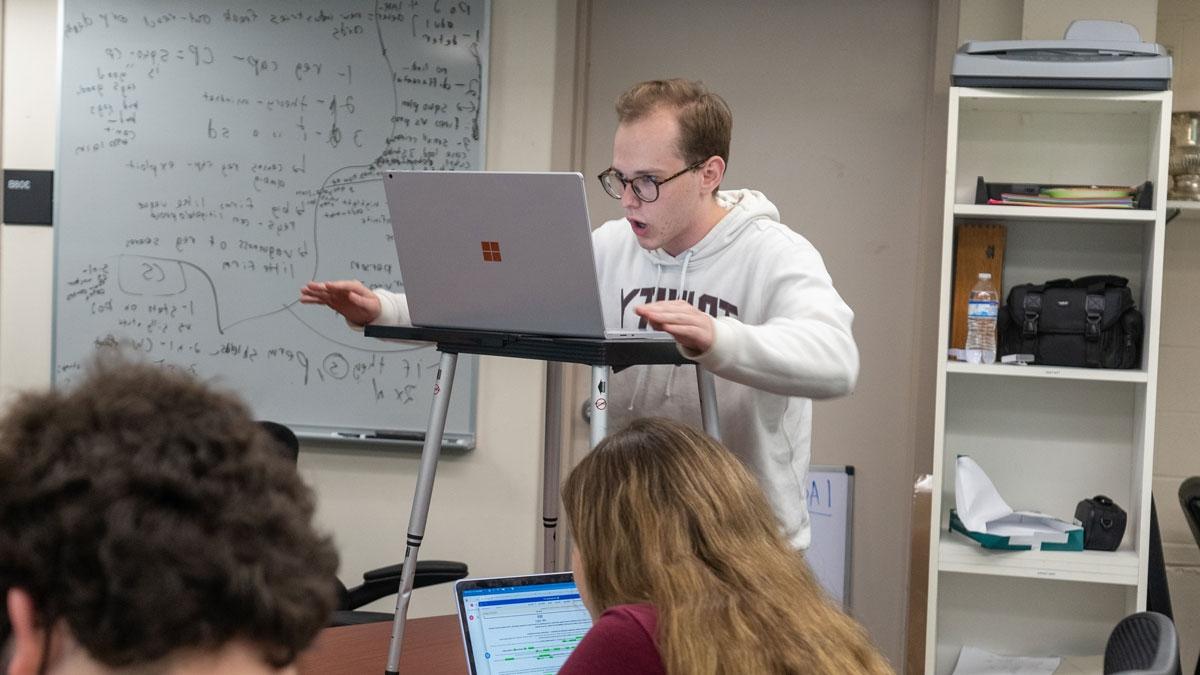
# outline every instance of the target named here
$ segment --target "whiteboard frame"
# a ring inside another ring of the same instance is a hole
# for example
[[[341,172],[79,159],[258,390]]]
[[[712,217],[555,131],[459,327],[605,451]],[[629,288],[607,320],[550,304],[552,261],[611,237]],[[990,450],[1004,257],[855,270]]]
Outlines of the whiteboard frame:
[[[854,505],[855,470],[854,465],[823,465],[811,464],[809,468],[806,484],[811,482],[814,473],[845,474],[847,477],[846,504],[846,523],[844,549],[845,554],[844,559],[842,598],[843,609],[849,614],[852,603],[852,581],[851,577],[853,556],[853,527]]]
[[[420,452],[423,448],[424,438],[427,432],[406,430],[397,433],[401,438],[385,438],[373,437],[373,430],[355,430],[349,427],[343,428],[313,427],[298,425],[291,427],[298,439],[326,445],[372,449],[402,449]],[[476,433],[455,433],[447,432],[443,434],[441,447],[443,451],[456,452],[466,452],[476,448]],[[474,407],[472,403],[472,421],[474,418]]]

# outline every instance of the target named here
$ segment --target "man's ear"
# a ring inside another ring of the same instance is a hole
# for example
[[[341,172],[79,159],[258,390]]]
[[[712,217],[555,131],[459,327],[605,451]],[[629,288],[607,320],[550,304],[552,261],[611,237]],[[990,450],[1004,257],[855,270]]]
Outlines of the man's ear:
[[[714,155],[708,159],[706,163],[699,169],[701,180],[701,191],[705,194],[710,194],[719,187],[723,180],[726,167],[725,160],[718,155]]]
[[[27,592],[19,588],[10,588],[7,593],[7,613],[12,628],[11,639],[11,657],[6,675],[37,675],[48,655],[44,653],[47,645],[46,634],[48,627],[40,626],[33,600]]]

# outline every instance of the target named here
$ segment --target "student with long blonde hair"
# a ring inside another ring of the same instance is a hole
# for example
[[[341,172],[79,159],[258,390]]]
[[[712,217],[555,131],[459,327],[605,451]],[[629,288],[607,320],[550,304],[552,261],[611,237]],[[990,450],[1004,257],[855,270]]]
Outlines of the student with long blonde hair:
[[[565,675],[596,673],[665,673],[670,675],[798,673],[829,674],[894,672],[869,640],[863,628],[833,605],[816,582],[799,553],[789,545],[758,483],[734,455],[698,430],[666,419],[643,418],[604,440],[570,473],[562,489],[564,508],[575,543],[573,566],[578,587],[596,622],[559,673]]]

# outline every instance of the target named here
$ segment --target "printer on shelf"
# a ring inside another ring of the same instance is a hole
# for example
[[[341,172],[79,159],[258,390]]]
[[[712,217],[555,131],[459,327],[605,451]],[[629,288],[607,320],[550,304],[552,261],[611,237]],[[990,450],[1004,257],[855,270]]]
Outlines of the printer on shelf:
[[[1113,89],[1162,91],[1169,89],[1172,72],[1172,59],[1160,44],[1142,42],[1136,27],[1122,22],[1101,20],[1076,20],[1068,27],[1062,40],[968,41],[957,51],[952,64],[952,82],[955,86],[990,87]]]

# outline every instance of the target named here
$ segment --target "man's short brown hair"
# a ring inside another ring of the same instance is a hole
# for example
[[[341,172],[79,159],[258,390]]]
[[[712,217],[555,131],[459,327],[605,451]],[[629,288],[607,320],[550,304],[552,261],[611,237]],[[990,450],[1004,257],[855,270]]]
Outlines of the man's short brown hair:
[[[718,95],[708,90],[700,81],[677,79],[645,81],[635,85],[618,97],[616,107],[619,123],[637,121],[663,106],[675,110],[680,127],[678,154],[688,165],[718,155],[728,164],[732,125],[732,114],[726,102]]]
[[[0,594],[20,587],[32,598],[39,624],[48,629],[61,620],[92,658],[110,667],[148,665],[184,648],[214,650],[236,639],[260,649],[265,661],[275,667],[288,665],[328,621],[334,604],[337,555],[329,539],[313,531],[313,495],[236,395],[219,392],[182,372],[112,358],[92,364],[86,377],[70,390],[22,395],[0,420]],[[0,610],[0,636],[8,633],[6,614]]]

